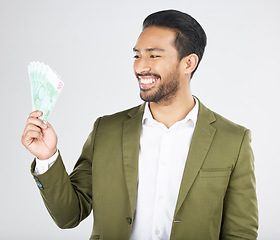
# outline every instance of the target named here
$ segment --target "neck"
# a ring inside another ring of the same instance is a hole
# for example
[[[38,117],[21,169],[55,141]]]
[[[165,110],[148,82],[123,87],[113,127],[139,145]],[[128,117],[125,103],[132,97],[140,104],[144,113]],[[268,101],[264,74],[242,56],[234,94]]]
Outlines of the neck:
[[[162,123],[168,128],[169,128],[174,124],[179,121],[184,119],[193,108],[195,105],[195,101],[190,93],[186,95],[182,98],[175,100],[167,104],[168,103],[157,103],[153,102],[149,103],[150,110],[154,119]]]

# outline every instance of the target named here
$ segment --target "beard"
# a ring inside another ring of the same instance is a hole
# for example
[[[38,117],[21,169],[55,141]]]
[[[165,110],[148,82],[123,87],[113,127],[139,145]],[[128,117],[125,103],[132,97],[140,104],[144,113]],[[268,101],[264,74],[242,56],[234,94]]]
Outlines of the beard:
[[[140,92],[140,96],[143,101],[148,102],[153,102],[157,103],[162,102],[169,102],[175,97],[177,92],[178,92],[180,82],[179,78],[179,74],[176,70],[171,73],[165,78],[165,83],[161,84],[158,88],[159,89],[150,88],[152,89],[141,89]],[[161,79],[157,81],[161,81]]]

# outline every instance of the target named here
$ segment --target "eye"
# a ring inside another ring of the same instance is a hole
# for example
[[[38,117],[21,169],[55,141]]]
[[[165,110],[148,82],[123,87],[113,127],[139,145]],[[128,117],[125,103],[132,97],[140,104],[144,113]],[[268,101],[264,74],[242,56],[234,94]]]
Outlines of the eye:
[[[139,59],[141,57],[139,55],[135,55],[134,57],[135,59]]]
[[[150,58],[159,58],[161,56],[157,55],[150,55]]]

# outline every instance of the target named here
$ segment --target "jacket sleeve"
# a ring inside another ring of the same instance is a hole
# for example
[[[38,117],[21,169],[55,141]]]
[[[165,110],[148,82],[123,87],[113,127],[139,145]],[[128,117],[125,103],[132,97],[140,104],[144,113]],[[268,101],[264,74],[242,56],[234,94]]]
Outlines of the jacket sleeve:
[[[251,140],[251,134],[249,130],[246,130],[241,144],[237,161],[232,173],[224,201],[224,207],[222,227],[220,237],[221,240],[253,239],[257,239],[258,221],[258,210],[256,192],[256,182],[254,172],[254,158],[250,144]]]
[[[92,205],[92,160],[95,135],[100,118],[95,121],[94,127],[83,147],[82,152],[76,164],[72,173],[68,175],[65,169],[60,153],[54,164],[50,168],[48,171],[41,175],[34,175],[35,161],[32,163],[31,172],[39,188],[45,205],[51,216],[57,225],[61,228],[72,228],[76,226],[91,213]]]

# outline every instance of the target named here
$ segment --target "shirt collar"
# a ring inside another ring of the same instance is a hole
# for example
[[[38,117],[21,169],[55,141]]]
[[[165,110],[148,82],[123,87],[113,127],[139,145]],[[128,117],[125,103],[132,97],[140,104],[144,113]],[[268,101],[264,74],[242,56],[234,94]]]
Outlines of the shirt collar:
[[[190,120],[193,122],[194,126],[195,126],[197,119],[199,108],[199,104],[198,100],[194,97],[195,102],[195,106],[193,108],[183,120],[181,120],[174,124],[174,125],[178,123],[184,123]],[[146,102],[144,112],[142,120],[142,124],[146,124],[145,123],[146,120],[150,120],[155,121],[152,115],[150,110],[148,102],[147,104]]]

